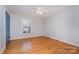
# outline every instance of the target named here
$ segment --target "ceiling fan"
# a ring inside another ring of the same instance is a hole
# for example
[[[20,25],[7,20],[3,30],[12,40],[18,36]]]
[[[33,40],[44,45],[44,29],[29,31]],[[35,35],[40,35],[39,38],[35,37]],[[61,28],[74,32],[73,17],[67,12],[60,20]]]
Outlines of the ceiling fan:
[[[47,12],[47,10],[39,6],[40,7],[34,8],[36,14],[41,15]]]

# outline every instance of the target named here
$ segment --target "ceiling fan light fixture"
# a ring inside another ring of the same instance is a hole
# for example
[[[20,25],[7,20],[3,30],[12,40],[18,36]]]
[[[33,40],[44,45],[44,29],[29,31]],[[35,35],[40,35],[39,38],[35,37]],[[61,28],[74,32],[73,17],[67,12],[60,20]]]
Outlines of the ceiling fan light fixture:
[[[47,12],[47,10],[46,10],[39,6],[39,7],[33,9],[37,11],[34,12],[38,15],[41,15]]]
[[[37,11],[36,13],[41,15],[42,14],[44,13],[40,11]]]

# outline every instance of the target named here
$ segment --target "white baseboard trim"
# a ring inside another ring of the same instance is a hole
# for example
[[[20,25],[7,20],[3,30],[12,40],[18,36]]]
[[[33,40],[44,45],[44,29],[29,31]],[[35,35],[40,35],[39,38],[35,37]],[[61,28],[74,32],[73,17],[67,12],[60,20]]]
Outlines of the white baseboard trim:
[[[45,36],[43,35],[35,35],[33,36],[21,37],[9,39],[12,40],[16,40],[26,38],[30,38],[34,37]]]
[[[59,40],[61,39],[58,40],[58,38],[46,36],[47,37],[48,37],[52,39],[53,39],[63,42],[70,44],[74,46],[75,46],[79,47],[79,45],[74,43],[68,42],[69,41]]]

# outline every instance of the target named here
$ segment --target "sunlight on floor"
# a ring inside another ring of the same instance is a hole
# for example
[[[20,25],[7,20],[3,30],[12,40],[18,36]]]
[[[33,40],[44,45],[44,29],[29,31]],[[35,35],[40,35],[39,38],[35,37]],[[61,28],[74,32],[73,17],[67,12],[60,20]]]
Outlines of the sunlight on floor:
[[[31,42],[24,42],[22,48],[23,46],[22,50],[31,50],[32,49],[32,45]]]

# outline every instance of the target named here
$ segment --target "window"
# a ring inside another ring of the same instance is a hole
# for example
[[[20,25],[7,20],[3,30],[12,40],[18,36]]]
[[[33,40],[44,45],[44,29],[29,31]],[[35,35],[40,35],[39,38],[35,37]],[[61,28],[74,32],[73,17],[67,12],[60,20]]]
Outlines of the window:
[[[31,31],[30,19],[22,19],[23,29],[23,34],[27,34],[32,32]]]

